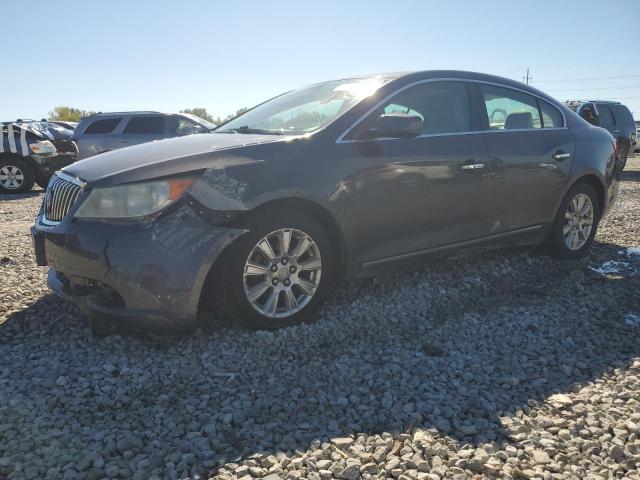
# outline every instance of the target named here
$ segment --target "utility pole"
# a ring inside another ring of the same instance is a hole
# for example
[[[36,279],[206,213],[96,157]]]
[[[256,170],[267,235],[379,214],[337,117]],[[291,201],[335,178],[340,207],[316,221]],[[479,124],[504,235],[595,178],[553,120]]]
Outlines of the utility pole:
[[[523,77],[523,82],[525,82],[528,86],[531,80],[532,82],[532,76],[530,76],[530,70],[528,67],[526,71],[526,76]]]

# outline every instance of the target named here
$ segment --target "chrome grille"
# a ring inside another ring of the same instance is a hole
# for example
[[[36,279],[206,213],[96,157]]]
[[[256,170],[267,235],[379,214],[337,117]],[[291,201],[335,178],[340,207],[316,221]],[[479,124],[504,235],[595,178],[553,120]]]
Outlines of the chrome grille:
[[[55,175],[50,181],[47,187],[44,202],[44,211],[46,220],[56,222],[61,221],[66,215],[71,207],[75,202],[81,192],[81,186],[76,183],[63,179],[60,175]]]

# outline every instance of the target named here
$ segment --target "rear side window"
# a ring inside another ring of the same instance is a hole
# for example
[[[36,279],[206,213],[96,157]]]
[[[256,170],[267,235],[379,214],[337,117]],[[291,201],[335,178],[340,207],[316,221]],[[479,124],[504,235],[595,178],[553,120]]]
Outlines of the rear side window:
[[[542,100],[539,100],[540,108],[542,114],[543,126],[545,128],[556,128],[563,127],[563,118],[561,112],[550,104]]]
[[[616,124],[633,124],[634,122],[633,116],[627,107],[623,105],[611,105],[610,107],[612,111],[615,118]]]
[[[423,134],[436,134],[465,132],[471,130],[470,125],[469,101],[466,84],[462,82],[427,82],[407,89],[399,93],[376,114],[371,118],[376,118],[378,114],[404,113],[420,117],[423,121]]]
[[[597,107],[598,113],[598,117],[600,125],[611,125],[614,123],[612,114],[607,105],[602,104],[598,104]]]
[[[91,124],[85,129],[84,134],[107,134],[112,132],[120,122],[122,118],[111,118],[107,119],[97,120]]]
[[[530,95],[505,88],[488,85],[482,85],[481,89],[491,130],[501,130],[542,128],[542,124],[536,98]]]
[[[125,134],[160,134],[164,133],[165,127],[164,116],[142,116],[140,117],[132,117],[129,121],[123,132]]]

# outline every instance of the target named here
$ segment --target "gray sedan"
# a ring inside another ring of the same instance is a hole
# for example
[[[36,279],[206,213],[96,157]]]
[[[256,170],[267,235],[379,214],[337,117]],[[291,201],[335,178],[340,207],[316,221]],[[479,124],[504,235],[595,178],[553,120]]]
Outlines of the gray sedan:
[[[66,166],[50,183],[33,231],[38,264],[49,265],[49,286],[100,321],[106,320],[146,328],[187,328],[196,326],[203,306],[211,302],[226,315],[257,328],[272,329],[309,320],[337,281],[464,250],[544,243],[556,256],[572,258],[588,252],[599,222],[616,197],[620,167],[611,134],[591,125],[545,93],[506,78],[459,71],[427,71],[343,79],[312,85],[282,95],[257,106],[210,133],[163,140],[110,152]]]

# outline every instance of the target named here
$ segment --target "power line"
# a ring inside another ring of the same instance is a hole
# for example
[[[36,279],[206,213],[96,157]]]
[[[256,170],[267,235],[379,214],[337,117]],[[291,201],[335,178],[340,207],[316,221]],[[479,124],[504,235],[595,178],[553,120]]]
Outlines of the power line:
[[[585,91],[606,90],[629,89],[640,88],[640,84],[637,85],[625,86],[598,87],[584,88],[575,89],[577,88],[555,89],[549,89],[548,91],[554,92],[575,91]]]
[[[535,83],[543,83],[562,82],[585,81],[607,80],[616,79],[633,78],[640,77],[640,74],[631,74],[629,75],[614,76],[598,77],[589,77],[566,79],[544,80],[540,80]]]

